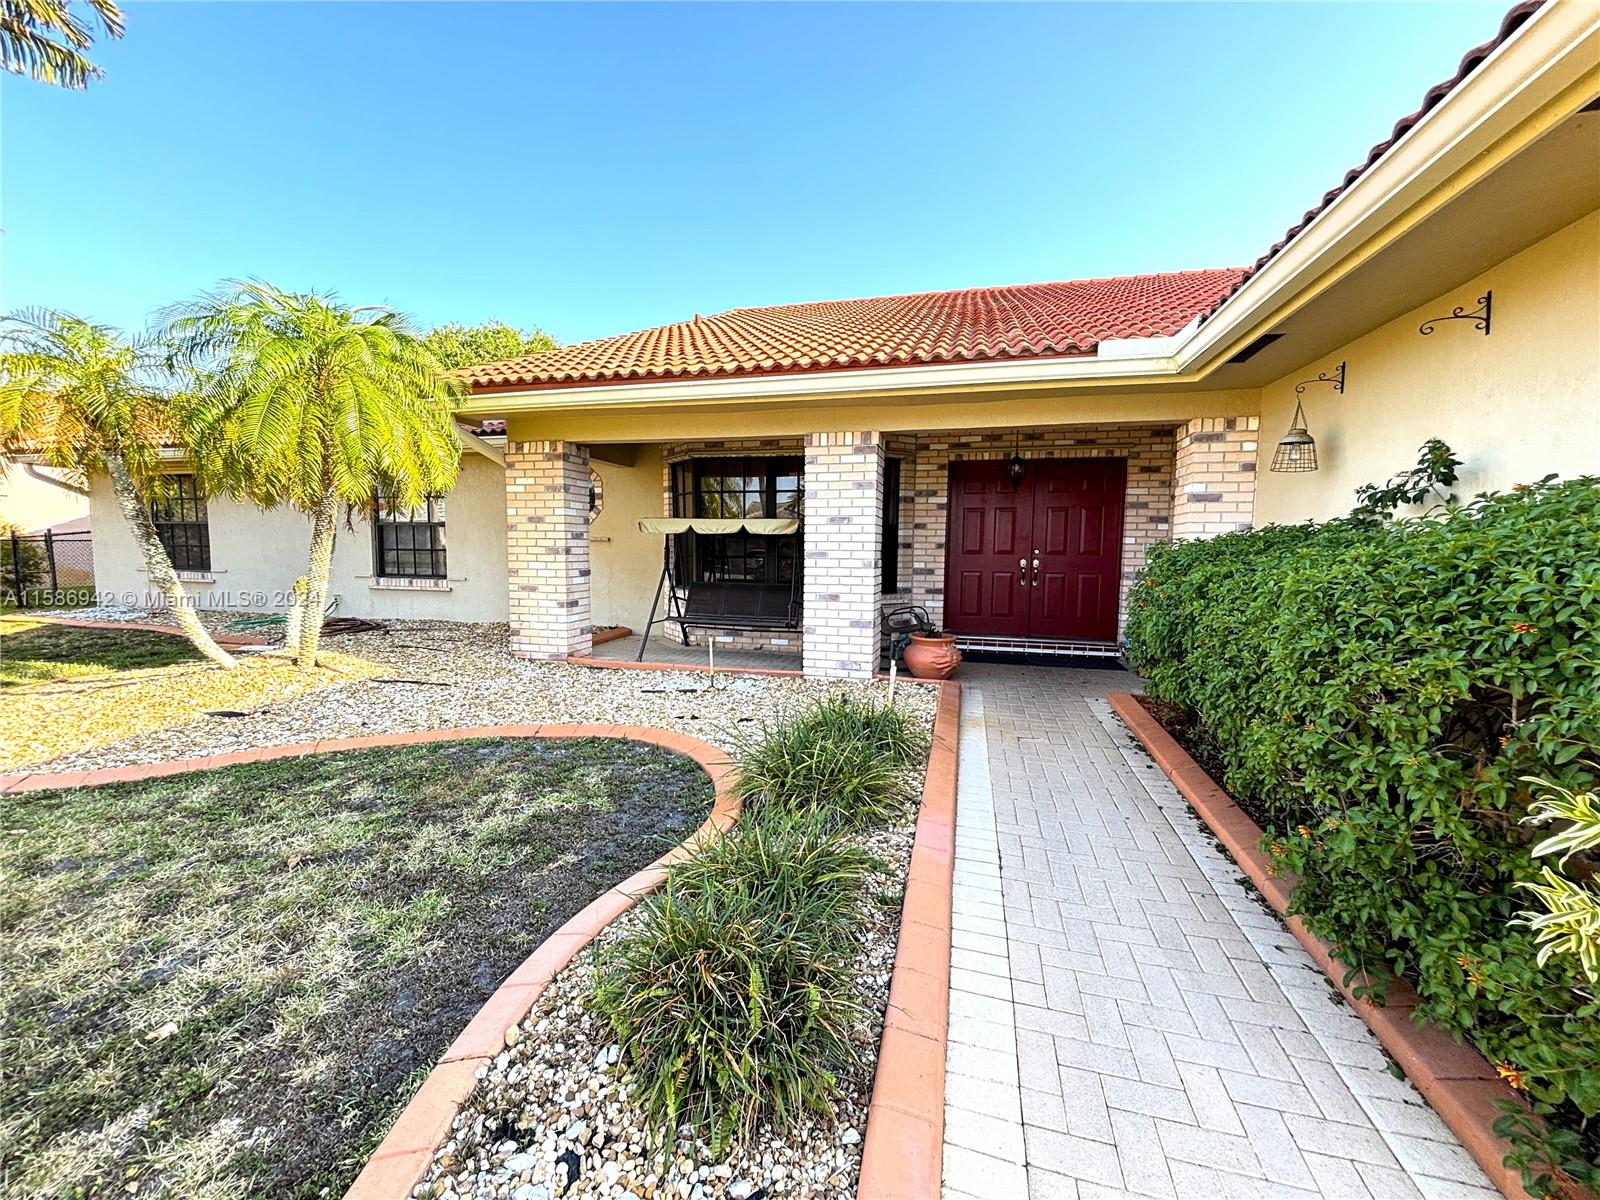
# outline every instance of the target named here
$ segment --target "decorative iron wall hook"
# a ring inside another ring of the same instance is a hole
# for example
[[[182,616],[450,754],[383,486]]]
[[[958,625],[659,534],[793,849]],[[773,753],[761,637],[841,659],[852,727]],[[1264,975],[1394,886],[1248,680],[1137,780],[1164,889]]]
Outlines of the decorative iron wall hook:
[[[1478,301],[1478,308],[1470,312],[1466,311],[1465,306],[1455,306],[1449,315],[1428,319],[1419,326],[1419,332],[1424,336],[1433,334],[1438,323],[1453,320],[1473,320],[1476,328],[1488,336],[1491,330],[1492,312],[1492,290],[1488,290]]]
[[[1309,386],[1322,383],[1330,384],[1336,393],[1343,394],[1345,390],[1347,362],[1342,362],[1331,372],[1321,372],[1314,378],[1295,384],[1296,407],[1290,428],[1279,442],[1269,468],[1273,472],[1312,472],[1318,470],[1318,460],[1315,442],[1307,426],[1301,400]]]
[[[1328,383],[1332,384],[1334,391],[1340,394],[1344,394],[1346,375],[1346,362],[1342,361],[1333,372],[1323,372],[1313,379],[1306,380],[1296,384],[1295,391],[1297,398],[1303,396],[1307,387],[1313,384],[1322,383]]]

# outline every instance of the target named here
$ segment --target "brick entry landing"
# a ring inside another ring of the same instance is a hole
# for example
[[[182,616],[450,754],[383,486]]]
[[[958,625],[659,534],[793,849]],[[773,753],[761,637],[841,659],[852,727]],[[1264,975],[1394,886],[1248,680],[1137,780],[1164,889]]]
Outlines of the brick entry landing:
[[[1330,1197],[1358,1200],[1493,1200],[1499,1193],[1410,1084],[1395,1076],[1369,1029],[1342,1002],[1291,934],[1241,884],[1242,876],[1212,843],[1181,797],[1121,726],[1100,697],[1138,684],[1123,671],[1005,667],[964,666],[944,1157],[945,1200],[1097,1200],[1125,1196],[1193,1199]]]

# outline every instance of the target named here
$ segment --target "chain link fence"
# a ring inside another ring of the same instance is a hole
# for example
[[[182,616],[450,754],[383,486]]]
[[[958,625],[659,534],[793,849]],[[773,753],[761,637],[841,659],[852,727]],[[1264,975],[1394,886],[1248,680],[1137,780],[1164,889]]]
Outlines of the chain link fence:
[[[40,534],[0,533],[0,597],[17,607],[36,608],[53,608],[93,603],[95,582],[92,537],[89,531],[62,533],[47,532]]]

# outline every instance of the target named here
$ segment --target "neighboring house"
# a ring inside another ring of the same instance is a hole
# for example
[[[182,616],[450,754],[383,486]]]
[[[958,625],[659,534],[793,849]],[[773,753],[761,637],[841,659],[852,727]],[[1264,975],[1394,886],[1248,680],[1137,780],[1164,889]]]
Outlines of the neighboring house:
[[[79,532],[87,530],[90,510],[88,490],[83,479],[63,470],[31,462],[0,461],[0,529],[14,529],[23,534],[42,533],[47,530],[58,532]]]
[[[1411,465],[1423,440],[1440,436],[1464,459],[1461,494],[1600,467],[1600,14],[1581,0],[1515,7],[1504,24],[1254,266],[739,310],[471,369],[466,418],[504,421],[504,467],[469,456],[460,487],[445,500],[449,591],[400,591],[379,576],[373,532],[342,536],[334,570],[342,612],[509,619],[516,652],[551,659],[588,651],[594,624],[642,624],[661,565],[662,537],[639,531],[639,518],[661,516],[801,518],[790,535],[686,533],[675,538],[677,580],[798,592],[803,627],[755,639],[800,644],[808,675],[864,677],[878,661],[880,604],[915,602],[972,646],[1107,649],[1119,640],[1126,593],[1152,542],[1348,512],[1357,486]],[[306,556],[303,520],[212,503],[208,516],[212,566],[285,587]],[[1315,449],[1315,471],[1271,469],[1299,399]]]

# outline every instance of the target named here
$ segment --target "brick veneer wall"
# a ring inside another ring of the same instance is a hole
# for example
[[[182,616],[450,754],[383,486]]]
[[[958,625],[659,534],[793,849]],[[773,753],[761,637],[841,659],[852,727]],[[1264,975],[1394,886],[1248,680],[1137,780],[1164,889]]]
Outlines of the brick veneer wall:
[[[1008,459],[1016,449],[1025,458],[1124,457],[1128,462],[1119,604],[1119,629],[1126,616],[1126,598],[1135,574],[1144,564],[1149,544],[1170,539],[1174,456],[1173,432],[1169,429],[1144,427],[1083,426],[1010,432],[920,435],[913,467],[909,463],[901,487],[912,492],[911,602],[926,606],[936,624],[943,621],[949,466],[952,461]]]
[[[949,464],[953,461],[1008,458],[1018,448],[1025,459],[1112,456],[1129,460],[1121,569],[1119,619],[1125,620],[1127,593],[1152,543],[1178,537],[1201,537],[1249,526],[1253,513],[1254,473],[1259,425],[1258,417],[1198,418],[1179,429],[1139,426],[1083,426],[1008,432],[886,434],[881,438],[883,455],[902,459],[898,593],[882,595],[879,601],[923,604],[937,623],[943,619]],[[801,438],[775,438],[675,443],[665,446],[664,513],[670,513],[670,463],[694,456],[800,454],[804,448]],[[726,632],[717,634],[717,642],[744,648],[791,648],[801,642],[800,636]]]
[[[561,660],[570,654],[587,654],[591,648],[591,632],[588,497],[590,467],[587,449],[564,441],[508,442],[505,451],[510,642],[514,655]]]
[[[1259,432],[1259,417],[1198,417],[1176,431],[1173,494],[1172,535],[1176,538],[1200,538],[1252,527]]]
[[[808,433],[805,442],[805,472],[803,665],[806,675],[814,677],[867,678],[876,669],[880,644],[879,620],[884,442],[881,432],[843,432]]]

